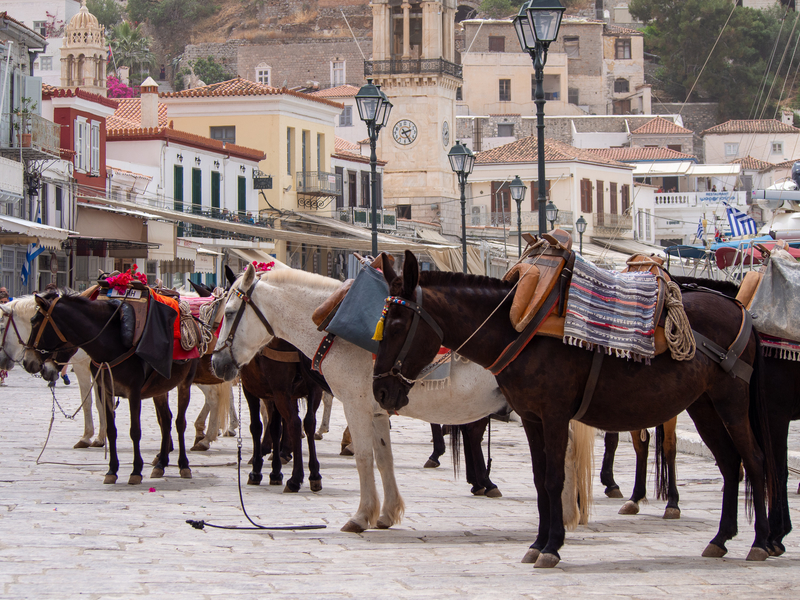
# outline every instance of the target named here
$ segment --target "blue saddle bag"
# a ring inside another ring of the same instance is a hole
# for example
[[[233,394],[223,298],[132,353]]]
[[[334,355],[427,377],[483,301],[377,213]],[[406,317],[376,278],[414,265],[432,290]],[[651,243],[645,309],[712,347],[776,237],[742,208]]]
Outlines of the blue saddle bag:
[[[381,316],[386,298],[389,294],[389,288],[382,273],[369,265],[365,265],[357,275],[351,287],[325,330],[372,353],[378,353],[379,342],[372,339],[376,325]]]

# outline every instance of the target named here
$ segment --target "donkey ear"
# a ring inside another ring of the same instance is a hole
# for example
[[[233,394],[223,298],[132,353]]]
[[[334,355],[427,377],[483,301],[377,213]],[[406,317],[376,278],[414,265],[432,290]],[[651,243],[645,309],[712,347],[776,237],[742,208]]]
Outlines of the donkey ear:
[[[49,305],[48,301],[38,294],[34,294],[35,301],[38,306],[43,309],[48,309]]]
[[[403,268],[403,289],[402,296],[409,299],[412,298],[418,284],[419,278],[419,268],[417,260],[414,254],[410,251],[406,250]]]
[[[393,258],[389,255],[385,253],[381,253],[382,265],[383,274],[386,281],[390,284],[397,278],[397,275],[393,268]]]
[[[248,264],[248,265],[241,283],[240,288],[246,290],[252,285],[255,280],[255,269],[252,263]]]
[[[236,276],[228,264],[224,265],[225,276],[227,281],[228,281],[229,286],[232,286],[233,284],[236,280]]]

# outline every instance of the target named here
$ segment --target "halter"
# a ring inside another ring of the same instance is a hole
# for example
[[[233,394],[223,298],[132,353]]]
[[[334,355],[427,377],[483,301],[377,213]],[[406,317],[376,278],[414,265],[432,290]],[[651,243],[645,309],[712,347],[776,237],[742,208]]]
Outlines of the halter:
[[[388,311],[390,304],[397,304],[413,311],[413,317],[412,322],[403,345],[391,369],[384,373],[373,375],[373,380],[380,379],[386,377],[397,377],[411,387],[417,381],[406,377],[401,372],[402,365],[411,347],[421,317],[431,327],[438,337],[440,344],[443,340],[443,334],[442,330],[429,314],[422,306],[422,290],[420,286],[417,286],[416,293],[420,303],[418,303],[396,296],[391,296],[386,298],[384,311]]]
[[[228,335],[224,342],[221,346],[217,347],[216,351],[220,351],[230,347],[232,356],[232,347],[233,339],[244,312],[245,306],[250,306],[253,310],[271,336],[276,337],[273,329],[261,311],[252,301],[252,294],[259,280],[256,280],[245,293],[238,288],[231,290],[233,294],[240,298],[241,302]]]
[[[43,354],[51,351],[40,350],[38,346],[44,331],[48,322],[52,327],[62,343],[67,343],[67,341],[55,322],[52,317],[52,313],[57,302],[61,299],[61,295],[57,295],[49,306],[47,311],[44,315],[43,321],[39,324],[39,328],[33,344],[30,348]],[[38,306],[37,307],[37,311],[42,312]]]
[[[16,324],[14,320],[14,316],[13,310],[3,315],[8,317],[9,322],[3,331],[2,342],[1,341],[0,346],[5,352],[5,346],[8,334],[8,329],[12,326],[20,346],[25,347],[26,345],[22,339],[20,335]]]

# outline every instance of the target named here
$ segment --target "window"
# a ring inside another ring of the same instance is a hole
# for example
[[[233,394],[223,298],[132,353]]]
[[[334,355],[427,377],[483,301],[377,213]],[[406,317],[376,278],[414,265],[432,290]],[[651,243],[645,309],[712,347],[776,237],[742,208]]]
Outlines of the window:
[[[92,176],[100,176],[100,122],[96,121],[92,121],[90,127],[90,167],[89,169]]]
[[[772,142],[772,153],[775,154],[783,154],[783,143],[781,142]]]
[[[505,52],[505,36],[489,36],[488,40],[489,42],[489,52]]]
[[[592,184],[590,179],[582,179],[580,183],[581,207],[581,212],[586,213],[592,213]]]
[[[192,207],[191,211],[195,214],[200,214],[202,209],[202,171],[197,168],[192,168]]]
[[[287,174],[290,175],[292,174],[292,157],[294,142],[294,128],[289,127],[287,130],[286,155],[287,169]]]
[[[267,85],[271,85],[271,68],[264,63],[260,63],[256,68],[255,75],[255,81],[261,84]]]
[[[605,211],[604,202],[604,182],[600,180],[596,180],[596,207],[598,215],[602,215]],[[597,224],[602,224],[599,220]]]
[[[617,182],[610,182],[609,199],[609,209],[611,214],[617,214]]]
[[[619,100],[613,101],[613,114],[620,115],[631,114],[631,99],[625,99],[623,100]]]
[[[628,93],[630,89],[629,81],[623,78],[617,78],[614,83],[614,93]]]
[[[463,101],[463,87],[459,86],[456,91],[456,100],[459,101]]]
[[[339,126],[343,127],[348,126],[346,127],[352,126],[352,106],[345,106],[342,112],[339,117]]]
[[[33,30],[38,34],[46,38],[46,21],[33,21]]]
[[[538,212],[538,201],[539,191],[538,180],[531,181],[530,189],[531,191],[531,212]],[[546,180],[545,191],[545,196],[546,200],[550,200],[551,182],[550,180]]]
[[[75,169],[81,172],[87,172],[90,167],[90,125],[84,117],[77,117],[74,123],[74,150],[76,153],[74,160],[74,165]]]
[[[370,184],[371,182],[370,177],[371,173],[368,171],[361,171],[361,207],[370,207],[370,194],[371,188]]]
[[[325,162],[324,151],[325,145],[324,134],[318,133],[317,136],[317,171],[321,172],[325,170]]]
[[[511,79],[499,79],[499,101],[511,101],[511,92],[510,87]]]
[[[183,166],[174,166],[174,186],[173,190],[174,206],[174,211],[183,212]]]
[[[645,209],[645,224],[646,228],[645,233],[645,240],[651,240],[652,233],[651,232],[651,209]]]
[[[396,205],[396,209],[397,219],[412,219],[412,205]]]
[[[678,144],[669,144],[668,143],[667,148],[678,152],[682,152],[682,145]]]
[[[621,189],[621,210],[622,214],[627,214],[630,208],[630,187],[628,184],[624,184]]]
[[[498,137],[514,137],[514,123],[503,123],[498,125]]]
[[[238,176],[238,211],[240,217],[244,217],[246,213],[247,209],[247,177]]]
[[[301,134],[301,158],[302,162],[301,169],[304,174],[309,170],[308,168],[310,161],[310,147],[309,149],[310,142],[309,138],[310,132],[307,130],[303,130]]]
[[[568,101],[570,104],[579,105],[579,92],[578,88],[568,88]]]
[[[568,36],[563,38],[564,40],[564,52],[567,54],[568,58],[580,58],[579,37],[575,36]]]
[[[220,173],[217,171],[211,171],[211,198],[212,216],[219,217],[220,199]]]
[[[210,129],[210,138],[227,143],[236,144],[235,126],[212,126]]]
[[[345,61],[331,61],[331,80],[332,86],[339,86],[344,84],[346,79],[346,71],[345,67],[346,65]]]
[[[40,66],[41,70],[49,71],[53,69],[53,56],[40,56]]]
[[[631,59],[631,42],[630,38],[618,38],[615,43],[615,59]]]
[[[738,154],[739,144],[737,143],[725,143],[724,148],[726,158],[727,157],[735,156]]]

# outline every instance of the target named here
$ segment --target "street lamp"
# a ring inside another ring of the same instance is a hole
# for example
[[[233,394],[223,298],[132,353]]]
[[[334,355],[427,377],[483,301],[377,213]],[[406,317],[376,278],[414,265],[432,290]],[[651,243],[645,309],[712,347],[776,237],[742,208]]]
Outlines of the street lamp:
[[[509,185],[512,199],[516,202],[517,206],[518,244],[518,256],[522,256],[521,243],[521,203],[524,198],[527,188],[523,183],[519,176],[515,176]]]
[[[547,204],[545,210],[547,219],[550,223],[550,230],[554,230],[554,224],[558,217],[559,210],[554,203],[550,200]]]
[[[579,235],[579,250],[582,255],[582,238],[587,226],[587,222],[582,215],[581,215],[575,224],[576,229]]]
[[[543,70],[546,62],[549,45],[557,38],[562,16],[565,8],[558,0],[527,0],[513,21],[522,49],[529,53],[534,65],[536,82],[535,103],[537,107],[538,175],[538,206],[539,220],[538,227],[540,236],[546,229],[545,194],[544,106],[545,102],[543,86]]]
[[[392,106],[385,94],[380,90],[380,86],[374,85],[372,79],[368,79],[366,84],[359,90],[355,97],[360,118],[367,126],[370,143],[371,191],[372,245],[372,256],[376,258],[378,254],[377,235],[377,205],[378,191],[376,143],[380,130],[387,125]]]
[[[466,205],[465,188],[468,176],[472,173],[474,162],[474,155],[471,150],[464,145],[459,140],[448,153],[448,157],[452,168],[458,178],[460,189],[460,195],[462,226],[462,267],[463,273],[467,274],[466,216]]]

